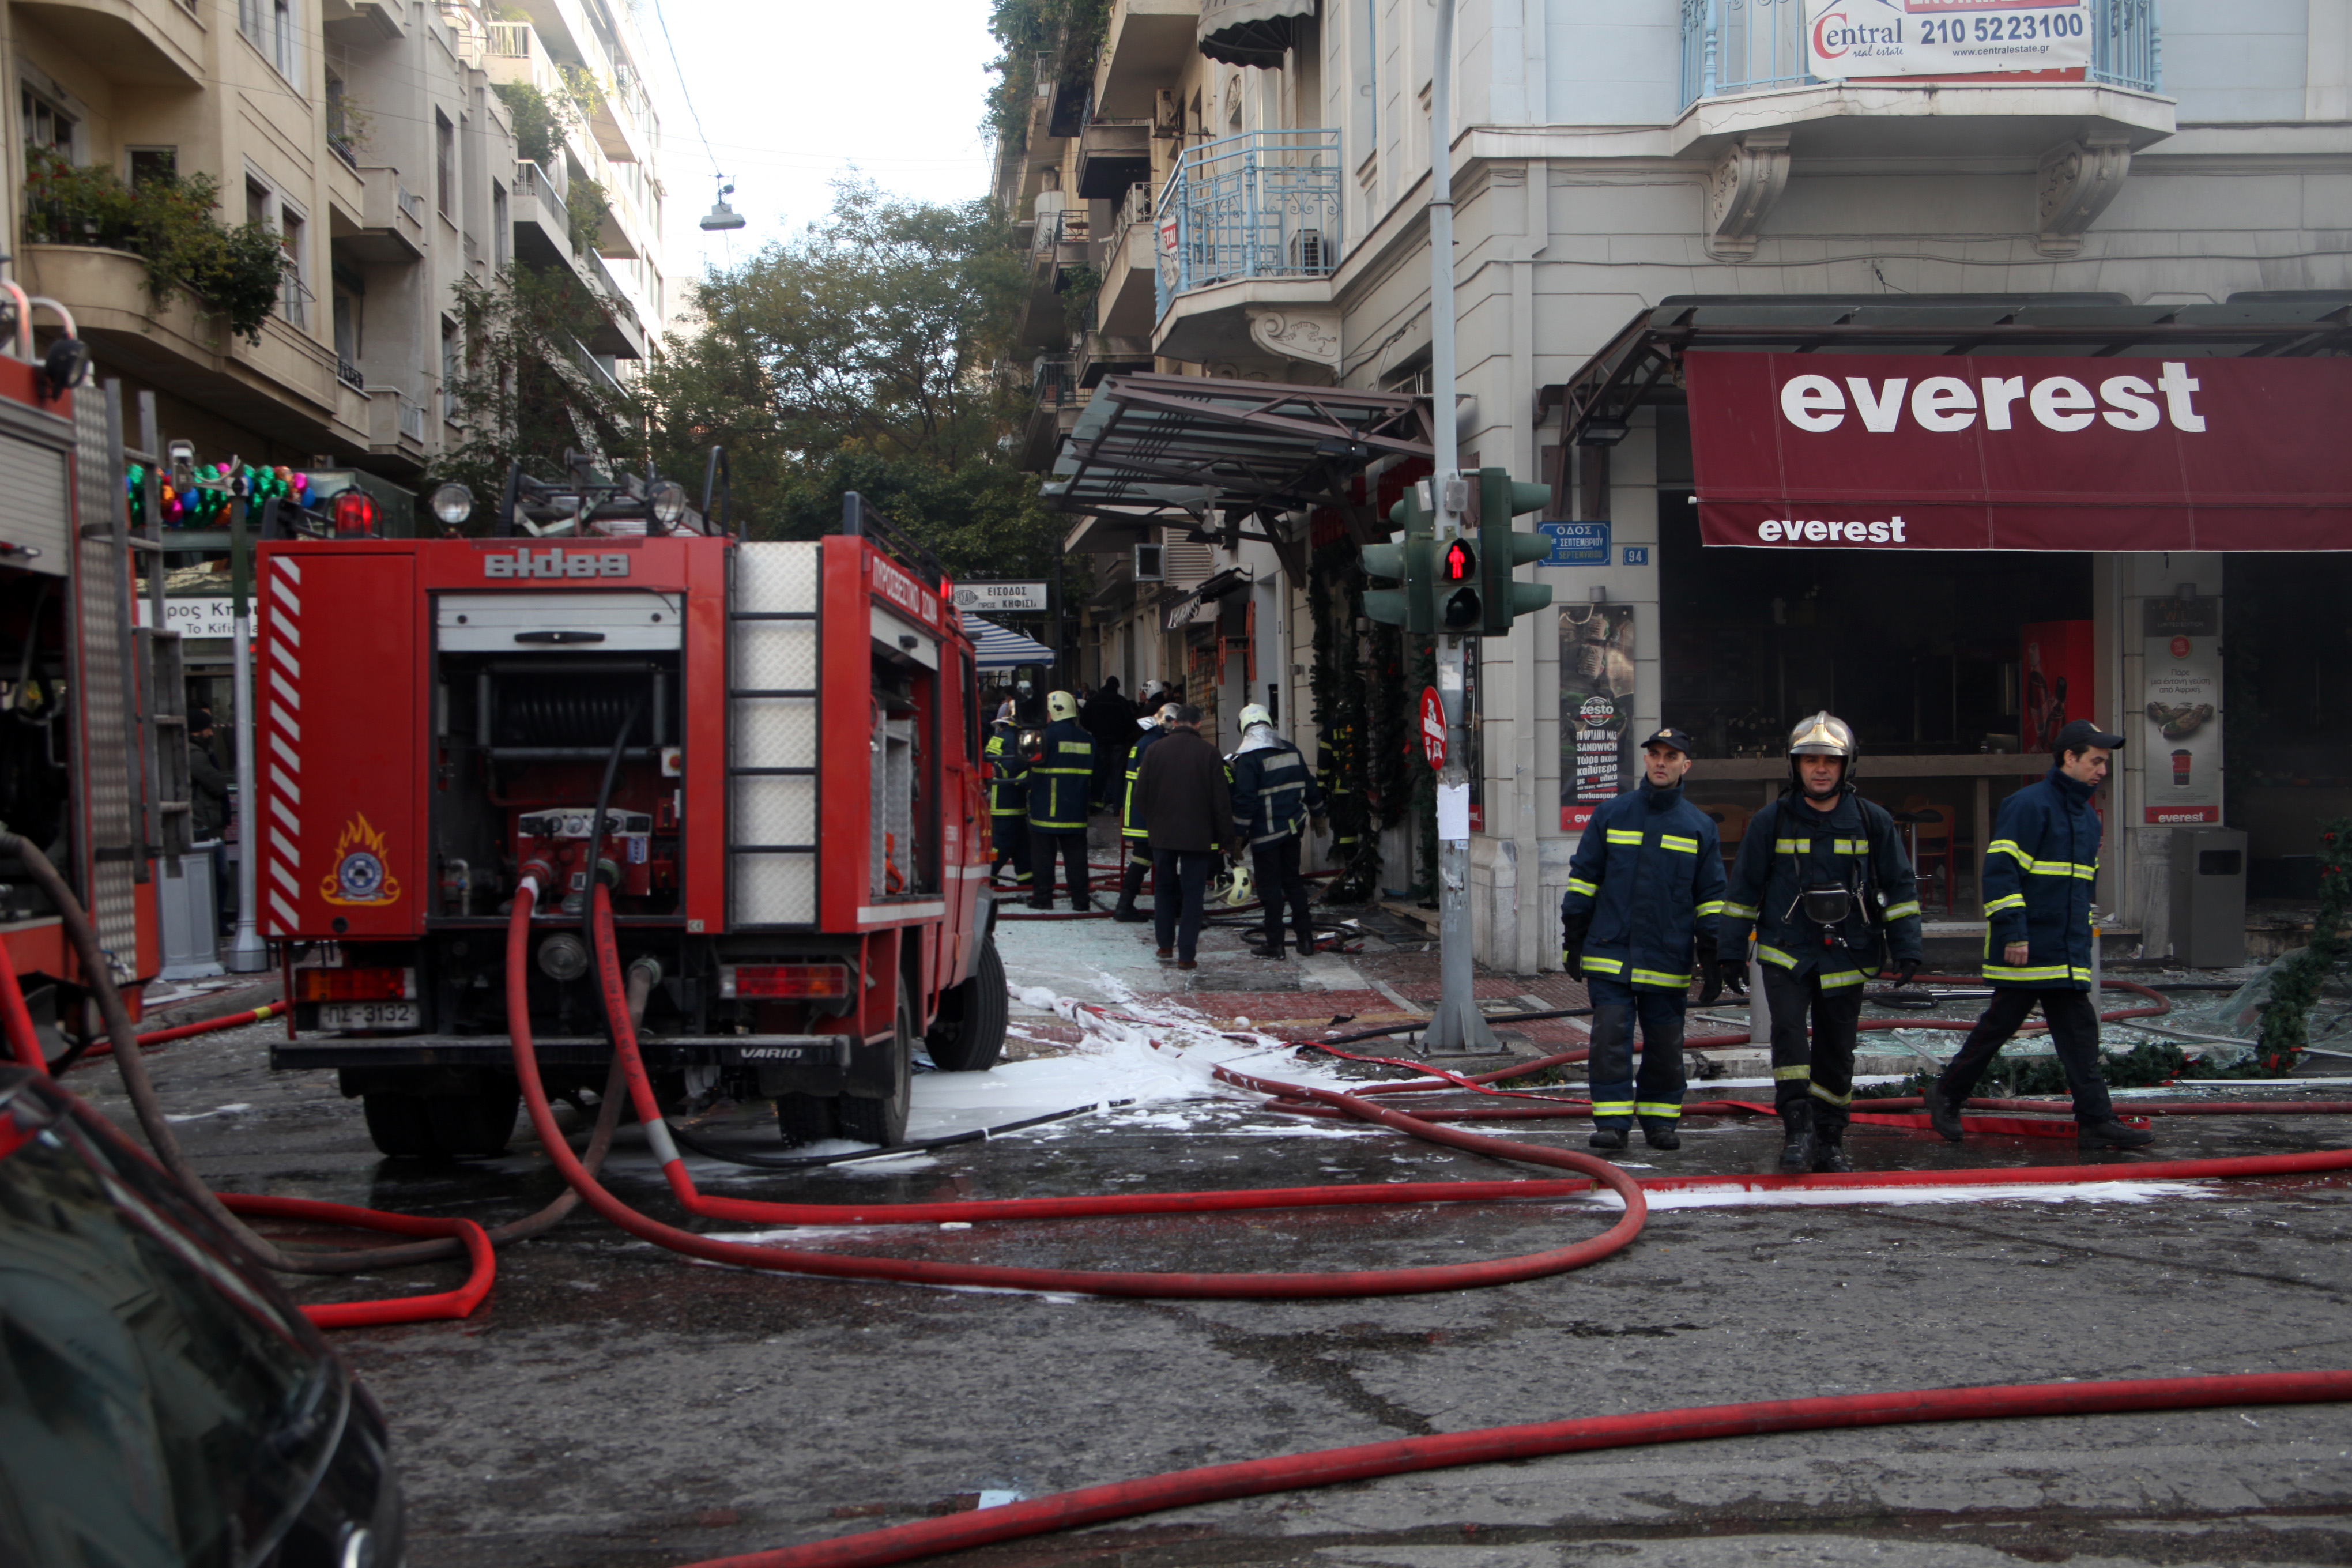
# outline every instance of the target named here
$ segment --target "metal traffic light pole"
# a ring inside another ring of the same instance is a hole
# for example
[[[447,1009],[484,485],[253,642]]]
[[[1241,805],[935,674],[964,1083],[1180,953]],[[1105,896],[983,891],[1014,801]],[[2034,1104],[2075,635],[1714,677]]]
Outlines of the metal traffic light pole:
[[[1463,636],[1442,626],[1436,628],[1436,684],[1445,719],[1446,753],[1438,778],[1438,889],[1442,995],[1423,1036],[1424,1051],[1451,1054],[1492,1053],[1501,1048],[1475,1005],[1469,900],[1469,789]],[[1455,0],[1437,0],[1431,113],[1432,186],[1430,222],[1433,474],[1431,485],[1438,551],[1461,534],[1467,487],[1458,468],[1454,275],[1450,154],[1450,81]]]

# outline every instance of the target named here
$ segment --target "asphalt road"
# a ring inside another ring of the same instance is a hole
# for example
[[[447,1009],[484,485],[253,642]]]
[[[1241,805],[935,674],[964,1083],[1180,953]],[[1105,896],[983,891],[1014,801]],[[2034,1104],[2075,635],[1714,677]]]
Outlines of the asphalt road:
[[[1748,1399],[2060,1378],[2101,1379],[2352,1366],[2352,1206],[2343,1180],[2201,1186],[2134,1185],[2126,1155],[2105,1199],[1660,1208],[1633,1247],[1586,1270],[1533,1283],[1433,1297],[1276,1304],[1105,1300],[787,1279],[692,1264],[578,1215],[551,1237],[507,1251],[492,1297],[469,1321],[333,1335],[389,1411],[411,1504],[412,1568],[675,1564],[1183,1466],[1491,1425]],[[1118,1558],[1122,1564],[1610,1564],[2340,1563],[2352,1562],[2352,1406],[2309,1406],[1926,1426],[1733,1440],[1461,1469],[1197,1509],[972,1554],[1004,1563]],[[1517,1169],[1358,1128],[1297,1122],[1237,1101],[1153,1101],[892,1166],[782,1176],[697,1166],[710,1189],[816,1202],[1480,1176]],[[217,1186],[504,1220],[545,1202],[555,1180],[524,1132],[506,1161],[435,1172],[379,1161],[329,1074],[269,1074],[264,1026],[180,1044],[150,1059],[189,1150]],[[793,1245],[1004,1262],[1192,1269],[1358,1268],[1528,1252],[1598,1231],[1609,1215],[1587,1201],[793,1235]],[[2343,1119],[2269,1117],[2162,1123],[2164,1154],[2342,1146]],[[1856,1130],[1851,1147],[1863,1167],[2073,1162],[2072,1142],[2011,1139],[1952,1151],[1921,1132]],[[1778,1139],[1764,1127],[1695,1121],[1680,1152],[1625,1156],[1657,1171],[1767,1170]],[[296,1286],[310,1300],[447,1288],[452,1267]],[[614,1190],[674,1220],[640,1143],[615,1152]],[[99,1063],[67,1080],[129,1125],[110,1069]],[[754,1107],[712,1133],[772,1149]],[[1066,939],[1034,926],[1007,932],[1008,952]]]

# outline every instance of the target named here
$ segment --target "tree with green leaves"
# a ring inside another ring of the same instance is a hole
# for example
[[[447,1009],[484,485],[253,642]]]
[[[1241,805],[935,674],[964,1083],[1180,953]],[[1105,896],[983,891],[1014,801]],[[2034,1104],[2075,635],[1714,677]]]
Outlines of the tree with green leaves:
[[[1017,471],[1010,448],[1027,413],[1026,399],[997,370],[1009,349],[1026,275],[1002,224],[984,201],[945,205],[893,198],[866,182],[843,182],[828,219],[769,246],[731,271],[709,273],[690,294],[698,331],[673,336],[644,381],[663,470],[698,476],[710,445],[728,448],[736,511],[762,537],[813,538],[838,526],[842,492],[855,489],[939,555],[950,573],[1007,575],[1049,568],[1066,521],[1038,506],[1034,477]]]

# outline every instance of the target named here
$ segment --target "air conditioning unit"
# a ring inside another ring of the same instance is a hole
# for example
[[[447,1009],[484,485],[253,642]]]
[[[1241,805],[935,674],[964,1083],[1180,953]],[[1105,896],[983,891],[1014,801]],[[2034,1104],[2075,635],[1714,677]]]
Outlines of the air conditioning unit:
[[[1132,579],[1139,583],[1161,583],[1166,580],[1163,545],[1156,543],[1138,543],[1133,548]]]
[[[1332,270],[1336,258],[1332,248],[1319,230],[1303,229],[1293,235],[1289,243],[1291,269],[1296,273],[1309,276],[1328,274]]]

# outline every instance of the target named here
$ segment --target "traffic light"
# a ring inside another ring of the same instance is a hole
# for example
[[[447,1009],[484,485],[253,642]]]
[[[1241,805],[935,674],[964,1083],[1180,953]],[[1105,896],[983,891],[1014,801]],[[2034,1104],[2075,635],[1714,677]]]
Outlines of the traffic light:
[[[1402,542],[1365,546],[1360,553],[1367,574],[1398,580],[1402,585],[1398,589],[1369,590],[1364,595],[1365,615],[1373,621],[1400,626],[1410,631],[1425,633],[1433,629],[1434,619],[1429,553],[1432,521],[1421,506],[1419,486],[1412,487],[1390,510],[1389,520],[1404,531]]]
[[[1446,542],[1439,558],[1438,584],[1443,628],[1449,633],[1478,635],[1484,621],[1482,607],[1484,584],[1479,569],[1478,552],[1465,534]]]
[[[1480,470],[1479,545],[1484,563],[1483,611],[1477,628],[1485,636],[1507,636],[1516,617],[1549,606],[1554,594],[1550,586],[1514,582],[1514,567],[1547,557],[1552,542],[1545,534],[1515,532],[1511,525],[1515,515],[1541,510],[1549,504],[1550,491],[1547,486],[1513,482],[1505,468],[1486,468]]]

